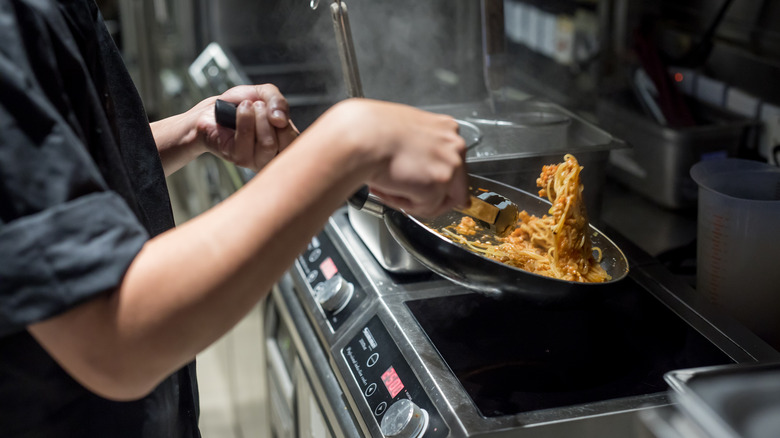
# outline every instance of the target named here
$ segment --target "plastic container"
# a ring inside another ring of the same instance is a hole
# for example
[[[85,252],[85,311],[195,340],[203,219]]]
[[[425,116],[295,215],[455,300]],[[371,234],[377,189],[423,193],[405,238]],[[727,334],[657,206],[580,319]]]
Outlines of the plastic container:
[[[739,159],[725,159],[699,162],[691,168],[691,177],[699,185],[697,242],[697,290],[777,349],[780,349],[780,266],[777,255],[780,245],[780,169],[765,163]]]
[[[610,154],[608,171],[611,177],[661,206],[670,209],[696,208],[698,187],[690,178],[689,172],[693,164],[717,157],[722,158],[739,156],[740,151],[748,149],[756,134],[757,122],[702,103],[691,102],[691,109],[701,124],[685,128],[674,128],[660,125],[652,119],[644,115],[633,101],[633,96],[629,91],[606,96],[598,101],[597,112],[599,123],[605,130],[627,142],[632,147],[615,151]]]

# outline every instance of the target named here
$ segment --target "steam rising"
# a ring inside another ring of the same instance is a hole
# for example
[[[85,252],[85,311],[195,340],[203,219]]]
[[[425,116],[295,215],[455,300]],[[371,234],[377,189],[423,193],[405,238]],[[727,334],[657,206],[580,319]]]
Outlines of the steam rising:
[[[365,96],[419,106],[476,101],[485,97],[480,40],[480,2],[473,0],[342,0],[347,4],[357,62]],[[274,83],[290,100],[299,127],[303,128],[333,103],[347,97],[330,8],[333,0],[321,0],[318,9],[312,10],[310,0],[221,0],[208,3],[207,22],[211,25],[209,38],[231,51],[246,70],[248,79],[254,83]]]
[[[477,97],[483,91],[479,39],[479,15],[478,2],[466,0],[403,0],[399,1],[349,0],[347,4],[358,66],[365,96],[375,98],[418,105],[457,101]],[[317,22],[308,37],[317,41],[330,59],[321,59],[329,64],[332,78],[339,82],[332,85],[344,90],[343,79],[329,7],[322,1],[320,7],[311,13],[318,14]]]

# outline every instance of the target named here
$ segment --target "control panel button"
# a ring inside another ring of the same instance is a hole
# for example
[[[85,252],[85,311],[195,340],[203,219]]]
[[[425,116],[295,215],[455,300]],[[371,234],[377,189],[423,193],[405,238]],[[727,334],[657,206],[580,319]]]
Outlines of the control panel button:
[[[374,411],[375,416],[379,416],[383,414],[386,411],[387,407],[387,403],[385,402],[380,402],[382,403],[378,404]]]
[[[415,437],[424,434],[426,438],[444,438],[450,436],[450,431],[437,409],[425,391],[424,387],[417,378],[378,314],[374,315],[352,338],[341,350],[341,357],[349,368],[358,391],[353,393],[358,398],[362,397],[365,409],[364,413],[367,417],[374,416],[373,426],[382,430],[383,436]],[[391,409],[396,413],[387,412]]]
[[[315,290],[315,298],[323,309],[334,313],[335,314],[344,309],[353,295],[355,289],[353,284],[343,278],[340,274],[336,274],[328,280],[320,284]]]
[[[409,399],[402,398],[391,405],[387,410],[381,421],[380,430],[385,437],[414,438],[421,437],[425,432],[427,428],[429,419],[428,413],[422,409]]]
[[[310,263],[313,263],[317,261],[321,255],[323,251],[319,248],[314,248],[309,254],[308,259]]]

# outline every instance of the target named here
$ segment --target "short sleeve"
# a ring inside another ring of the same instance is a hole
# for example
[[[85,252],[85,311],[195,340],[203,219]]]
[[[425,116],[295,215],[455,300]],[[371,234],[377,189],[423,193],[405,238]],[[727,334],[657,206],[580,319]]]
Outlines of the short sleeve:
[[[28,325],[58,314],[92,296],[119,286],[128,266],[150,236],[131,204],[107,182],[106,178],[116,179],[127,171],[108,155],[118,149],[110,127],[97,116],[81,108],[101,108],[88,97],[95,95],[83,61],[75,50],[68,51],[67,32],[51,33],[51,25],[40,18],[41,14],[30,12],[25,14],[30,25],[23,31],[16,26],[15,18],[20,11],[10,12],[2,2],[0,36],[3,43],[0,49],[0,336],[23,330]],[[83,102],[77,102],[66,92],[78,94]]]
[[[0,227],[0,336],[22,329],[28,325],[55,315],[90,297],[118,286],[127,268],[148,238],[147,233],[121,198],[112,192],[102,192],[88,195],[12,222]]]

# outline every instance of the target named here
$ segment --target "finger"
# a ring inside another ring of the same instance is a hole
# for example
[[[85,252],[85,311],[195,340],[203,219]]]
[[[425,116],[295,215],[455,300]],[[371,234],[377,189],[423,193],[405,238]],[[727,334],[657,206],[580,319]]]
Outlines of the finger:
[[[372,192],[376,195],[380,197],[385,204],[393,208],[404,210],[406,213],[423,218],[432,218],[437,216],[448,210],[442,203],[443,197],[439,199],[430,198],[424,199],[413,199],[407,196],[393,194],[372,188]]]
[[[269,161],[276,156],[280,149],[276,129],[269,123],[268,112],[268,108],[265,102],[259,100],[254,102],[255,117],[254,120],[256,140],[254,151],[254,161],[257,167],[262,167]]]
[[[449,208],[460,207],[466,207],[469,205],[468,176],[465,167],[461,166],[460,168],[455,170],[455,173],[447,191],[447,200]]]
[[[248,155],[248,151],[251,151],[256,139],[254,122],[255,118],[255,113],[251,101],[245,100],[238,105],[236,113],[236,128],[234,136],[234,140],[232,146],[228,152],[228,158],[237,164],[242,161],[247,159]]]
[[[442,159],[447,162],[451,166],[446,189],[446,195],[443,201],[447,208],[462,207],[469,205],[468,194],[468,176],[465,163],[467,150],[465,140],[458,135],[452,145],[451,149],[447,148],[443,149],[447,157]]]
[[[407,211],[413,210],[416,204],[406,197],[398,195],[391,194],[382,190],[371,187],[371,193],[377,196],[381,199],[384,204],[392,208]]]
[[[283,128],[288,125],[289,117],[289,105],[286,99],[277,87],[271,84],[260,84],[256,85],[242,85],[234,87],[224,92],[220,97],[224,100],[232,102],[238,102],[244,100],[250,100],[252,101],[261,100],[265,102],[269,109],[269,118],[272,125],[278,128]]]
[[[263,101],[267,104],[268,112],[268,118],[271,124],[277,128],[284,128],[288,126],[289,122],[289,104],[286,99],[276,86],[269,84],[256,86],[256,91],[259,100]]]

